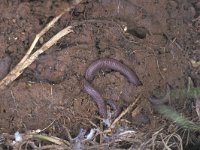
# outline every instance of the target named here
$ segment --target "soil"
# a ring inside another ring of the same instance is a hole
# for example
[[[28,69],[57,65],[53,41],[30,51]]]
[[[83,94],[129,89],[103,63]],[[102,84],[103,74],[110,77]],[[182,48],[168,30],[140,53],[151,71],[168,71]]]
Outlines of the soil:
[[[128,82],[126,78],[119,73],[111,70],[106,70],[99,71],[92,83],[94,87],[98,89],[105,99],[111,99],[116,100],[123,109],[127,108],[136,98],[140,93],[142,96],[137,107],[141,109],[135,113],[129,112],[125,117],[131,124],[132,128],[142,132],[152,133],[172,123],[166,119],[155,111],[152,105],[148,100],[151,95],[161,96],[165,95],[168,84],[172,90],[188,88],[188,82],[190,78],[196,88],[200,83],[200,72],[199,67],[191,64],[192,60],[198,62],[200,59],[200,2],[196,0],[101,0],[85,0],[71,11],[65,14],[44,37],[40,39],[39,43],[36,45],[35,50],[59,31],[69,25],[73,26],[74,33],[69,34],[60,40],[26,69],[20,77],[19,77],[4,90],[0,93],[0,133],[6,132],[13,133],[17,131],[23,132],[30,130],[43,129],[53,122],[55,124],[46,131],[60,137],[65,137],[64,130],[68,128],[72,136],[76,136],[80,128],[90,129],[91,125],[88,120],[98,123],[98,110],[96,105],[90,96],[83,91],[83,87],[81,81],[84,77],[84,73],[90,63],[101,58],[113,58],[122,62],[131,68],[136,72],[143,84],[142,86],[136,87]],[[0,79],[3,79],[10,70],[22,59],[32,42],[36,34],[45,27],[48,22],[69,6],[68,0],[43,0],[39,1],[27,0],[2,0],[0,7]],[[198,118],[194,108],[194,98],[184,98],[182,99],[172,99],[170,105],[185,116],[192,118]]]

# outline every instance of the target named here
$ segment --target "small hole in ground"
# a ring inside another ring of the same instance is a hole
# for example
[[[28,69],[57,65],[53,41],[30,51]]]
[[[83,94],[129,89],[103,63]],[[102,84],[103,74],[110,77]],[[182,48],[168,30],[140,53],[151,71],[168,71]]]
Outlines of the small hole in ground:
[[[130,29],[129,28],[127,32],[133,35],[134,36],[139,37],[137,38],[143,39],[147,37],[145,36],[149,33],[147,29],[143,27],[135,27],[137,28]]]

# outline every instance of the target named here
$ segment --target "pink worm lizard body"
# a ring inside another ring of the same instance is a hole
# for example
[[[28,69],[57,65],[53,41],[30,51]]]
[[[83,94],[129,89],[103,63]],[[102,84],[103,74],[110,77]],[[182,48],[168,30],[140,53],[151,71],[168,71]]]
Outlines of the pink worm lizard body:
[[[94,78],[95,73],[99,70],[102,69],[106,69],[106,68],[114,70],[119,72],[126,77],[129,81],[131,83],[137,86],[142,85],[142,84],[135,72],[130,68],[117,60],[110,58],[104,58],[100,59],[91,63],[87,69],[85,73],[85,78],[83,79],[83,83],[84,89],[93,99],[96,103],[98,107],[99,111],[99,113],[105,120],[108,116],[107,115],[106,104],[100,93],[94,88],[92,86],[90,83]],[[109,102],[107,102],[114,110],[115,108],[115,112],[114,116],[116,117],[119,113],[120,112],[118,108],[114,102],[113,103],[111,99]]]

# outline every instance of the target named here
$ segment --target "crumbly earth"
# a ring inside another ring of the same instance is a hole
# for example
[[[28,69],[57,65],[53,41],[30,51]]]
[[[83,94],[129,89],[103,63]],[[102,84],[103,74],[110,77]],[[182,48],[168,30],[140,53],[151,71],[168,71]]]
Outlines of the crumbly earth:
[[[80,128],[91,128],[90,120],[97,123],[98,110],[96,105],[90,96],[84,92],[81,81],[84,75],[86,69],[91,62],[100,58],[114,58],[122,62],[132,68],[136,72],[143,84],[139,87],[132,86],[120,73],[108,70],[103,70],[98,72],[93,82],[94,87],[98,89],[105,99],[114,99],[124,109],[132,103],[140,93],[142,96],[138,105],[139,111],[135,114],[130,112],[124,117],[132,123],[132,127],[140,131],[147,132],[153,132],[165,126],[162,116],[155,112],[151,104],[148,99],[152,94],[159,96],[165,95],[168,84],[172,90],[188,88],[188,80],[190,77],[196,88],[200,83],[200,72],[199,68],[191,64],[191,60],[198,62],[200,58],[200,2],[197,0],[96,0],[85,0],[69,13],[65,14],[43,38],[41,38],[35,49],[37,49],[59,31],[69,25],[73,26],[74,33],[71,33],[60,40],[26,69],[21,76],[0,93],[0,133],[4,132],[13,133],[17,130],[22,132],[29,130],[42,129],[46,127],[54,121],[54,126],[47,132],[55,132],[60,137],[65,137],[63,132],[67,127],[72,135],[76,135]],[[36,34],[53,18],[69,6],[68,1],[58,0],[45,0],[35,1],[27,0],[23,1],[19,0],[2,0],[0,7],[0,77],[1,80],[22,58],[31,44]],[[194,99],[185,99],[172,100],[170,105],[183,114],[188,117],[193,118],[197,117],[194,108]]]

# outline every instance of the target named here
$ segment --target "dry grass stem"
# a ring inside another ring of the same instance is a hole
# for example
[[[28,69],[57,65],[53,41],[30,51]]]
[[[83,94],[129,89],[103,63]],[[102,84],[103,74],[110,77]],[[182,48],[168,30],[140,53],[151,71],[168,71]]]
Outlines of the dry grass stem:
[[[44,135],[43,135],[36,134],[32,135],[32,137],[38,139],[48,141],[61,146],[70,146],[70,143],[68,141],[61,139],[57,137],[52,136],[48,136]]]
[[[25,69],[41,54],[51,47],[53,45],[61,38],[66,35],[72,32],[73,32],[72,27],[70,26],[68,27],[67,27],[59,32],[55,35],[39,49],[35,52],[29,57],[24,61],[23,62],[18,64],[0,83],[0,89],[4,89],[8,84],[15,80],[18,76],[22,74],[24,70]]]
[[[139,100],[141,96],[140,94],[133,103],[126,108],[128,109],[126,109],[115,119],[111,125],[111,128],[114,127],[117,122],[125,115],[130,111],[131,111],[132,108],[136,105]]]
[[[61,17],[64,13],[63,11],[61,14],[56,17],[45,26],[46,27],[42,29],[36,36],[33,42],[25,55],[22,59],[18,64],[16,67],[18,66],[22,66],[20,64],[24,63],[24,61],[26,61],[30,55],[35,46],[40,38],[41,37],[47,32],[48,32],[51,27],[53,27],[53,26]]]

